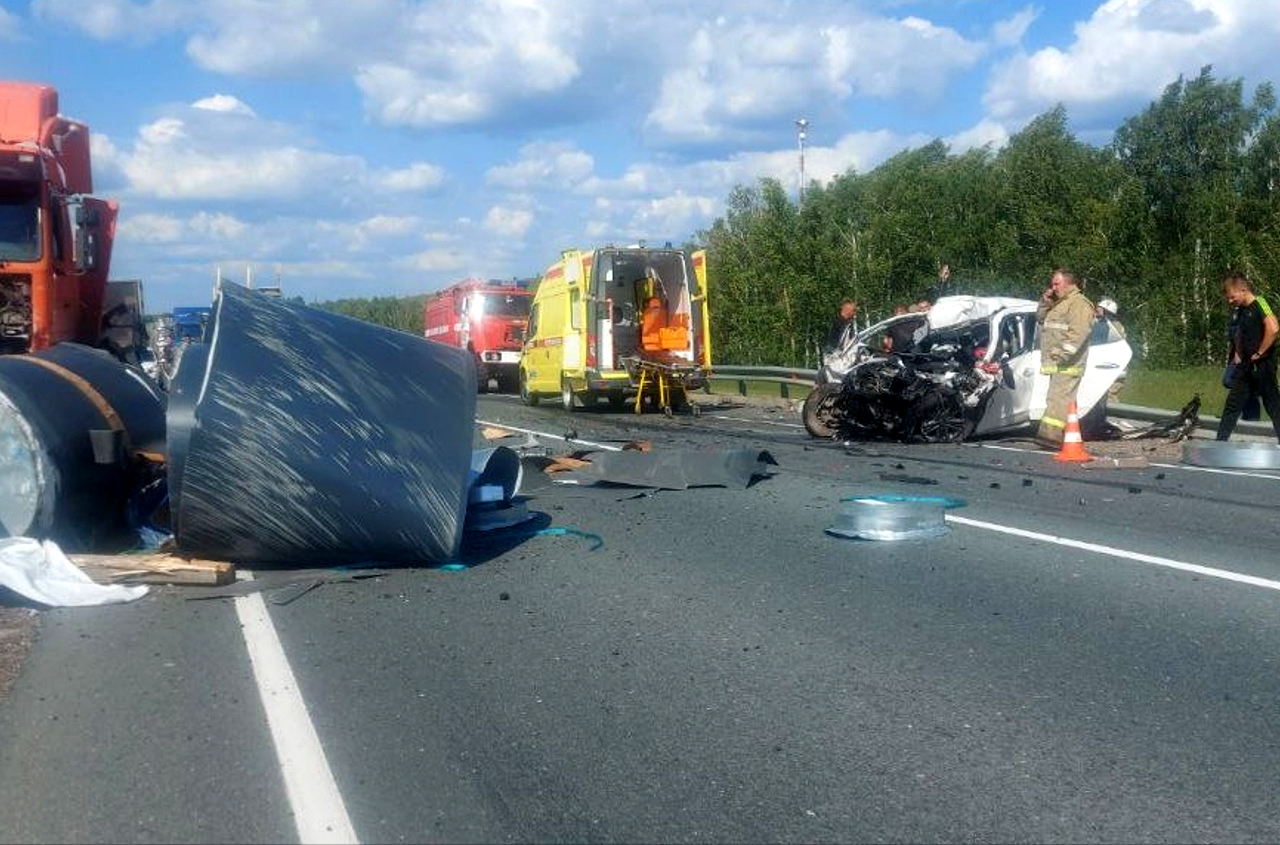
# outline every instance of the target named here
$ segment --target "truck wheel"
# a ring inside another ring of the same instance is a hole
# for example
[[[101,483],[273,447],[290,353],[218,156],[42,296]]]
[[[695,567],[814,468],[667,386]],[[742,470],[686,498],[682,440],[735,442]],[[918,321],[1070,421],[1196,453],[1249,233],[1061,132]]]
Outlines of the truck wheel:
[[[529,389],[526,371],[522,369],[519,373],[519,392],[521,400],[527,405],[534,406],[538,405],[539,397],[534,392]]]
[[[563,410],[570,412],[574,411],[583,406],[583,400],[573,392],[570,382],[567,378],[562,378],[562,386],[561,395]]]
[[[836,406],[841,390],[840,384],[823,384],[815,387],[806,398],[802,410],[802,421],[807,432],[813,437],[825,439],[834,438],[838,432],[839,414]]]

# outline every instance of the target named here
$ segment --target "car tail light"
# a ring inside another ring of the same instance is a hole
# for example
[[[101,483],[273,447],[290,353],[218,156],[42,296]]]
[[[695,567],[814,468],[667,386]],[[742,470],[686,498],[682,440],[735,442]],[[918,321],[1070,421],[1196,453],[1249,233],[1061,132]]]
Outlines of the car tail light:
[[[595,369],[598,365],[597,346],[597,339],[596,335],[588,333],[587,338],[586,367]]]

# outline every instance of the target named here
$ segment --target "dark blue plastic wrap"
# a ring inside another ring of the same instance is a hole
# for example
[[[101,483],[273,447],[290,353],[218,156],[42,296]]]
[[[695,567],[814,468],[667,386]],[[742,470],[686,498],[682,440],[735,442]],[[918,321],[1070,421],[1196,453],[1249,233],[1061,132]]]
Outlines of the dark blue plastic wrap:
[[[171,524],[182,555],[244,563],[311,566],[359,562],[440,562],[455,556],[460,545],[469,485],[476,392],[475,363],[467,352],[413,336],[224,283],[204,343],[186,349],[171,389],[168,436]]]

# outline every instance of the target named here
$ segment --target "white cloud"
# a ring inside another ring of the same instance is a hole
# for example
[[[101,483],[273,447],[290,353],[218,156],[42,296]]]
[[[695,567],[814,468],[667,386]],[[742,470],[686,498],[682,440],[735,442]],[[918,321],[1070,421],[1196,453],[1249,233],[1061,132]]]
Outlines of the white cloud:
[[[1267,79],[1273,72],[1276,39],[1280,32],[1280,20],[1271,4],[1233,0],[1111,0],[1099,6],[1088,20],[1076,25],[1074,41],[1064,48],[1048,47],[1031,54],[1019,54],[994,71],[983,99],[990,116],[1016,126],[1061,101],[1073,116],[1103,112],[1113,116],[1155,96],[1180,75],[1195,76],[1203,65],[1212,62],[1216,75]]]
[[[992,40],[998,46],[1005,47],[1017,45],[1021,42],[1029,28],[1040,15],[1040,11],[1034,7],[1028,6],[1009,18],[997,22],[992,29]]]
[[[703,141],[730,137],[737,125],[789,118],[798,107],[831,113],[853,97],[937,99],[955,72],[971,67],[984,55],[985,46],[916,17],[897,19],[869,16],[853,5],[822,3],[800,7],[777,4],[770,13],[688,21],[694,30],[688,46],[666,65],[657,99],[646,118],[645,127],[670,141]]]
[[[1007,144],[1010,137],[1008,129],[1001,123],[984,119],[972,126],[947,138],[946,142],[953,153],[960,154],[968,150],[981,148],[988,145],[993,152],[1002,148]]]
[[[537,187],[561,189],[570,187],[590,177],[594,168],[594,158],[568,142],[538,142],[521,147],[519,160],[515,164],[495,166],[489,169],[485,176],[486,183],[491,185],[522,190]]]
[[[532,212],[526,209],[516,209],[499,207],[495,206],[490,208],[486,214],[484,224],[486,229],[502,237],[518,239],[524,236],[533,222],[534,216]]]
[[[420,219],[413,216],[399,216],[377,215],[363,221],[360,225],[362,230],[373,236],[401,236],[411,234],[421,225]]]
[[[233,97],[216,96],[189,107],[176,108],[140,127],[130,149],[111,143],[105,163],[125,175],[129,190],[140,196],[170,200],[210,200],[225,201],[266,200],[284,204],[325,193],[333,197],[346,188],[369,181],[366,163],[361,158],[312,150],[302,145],[307,141],[295,128],[259,119],[248,105]]]
[[[703,195],[688,195],[682,191],[641,203],[632,216],[629,225],[629,230],[640,233],[659,233],[665,235],[676,233],[687,233],[705,225],[721,206],[722,199]]]
[[[459,250],[441,249],[433,249],[413,254],[408,261],[409,267],[414,270],[425,272],[457,272],[467,265],[467,258]]]
[[[172,244],[184,242],[193,238],[213,239],[226,243],[242,237],[251,229],[248,225],[229,214],[200,212],[186,218],[167,214],[145,213],[122,216],[118,225],[118,236],[121,240],[151,244]]]
[[[0,41],[10,42],[20,40],[23,36],[22,25],[20,19],[14,14],[6,9],[0,8]]]
[[[181,119],[165,118],[141,128],[138,141],[123,167],[133,189],[145,195],[165,199],[251,200],[256,199],[291,200],[314,194],[317,184],[332,185],[359,175],[364,165],[359,159],[305,150],[297,147],[225,148],[197,142]]]
[[[195,101],[192,105],[193,108],[209,111],[248,116],[256,116],[253,110],[246,104],[232,95],[220,94],[215,95]]]
[[[117,240],[124,242],[132,241],[142,243],[164,244],[178,242],[186,235],[187,231],[184,221],[170,215],[142,213],[144,214],[121,215],[117,227]]]
[[[102,40],[125,40],[142,43],[148,42],[177,29],[191,17],[189,5],[181,0],[152,0],[140,3],[129,0],[33,0],[31,7],[34,15],[40,19],[74,27],[94,38]]]
[[[374,183],[381,188],[398,193],[411,193],[428,192],[440,187],[445,182],[445,171],[441,168],[422,161],[401,169],[380,171],[374,175]]]

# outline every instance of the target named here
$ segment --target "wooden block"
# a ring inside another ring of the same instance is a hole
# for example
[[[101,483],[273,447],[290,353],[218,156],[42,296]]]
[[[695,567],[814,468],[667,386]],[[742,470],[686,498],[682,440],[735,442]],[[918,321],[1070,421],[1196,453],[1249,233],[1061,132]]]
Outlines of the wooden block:
[[[190,585],[225,585],[235,581],[235,568],[233,563],[195,559],[185,559],[168,553],[139,553],[114,555],[74,554],[67,556],[96,582],[107,584],[124,582],[131,583]]]

